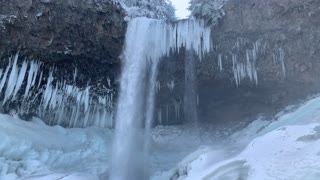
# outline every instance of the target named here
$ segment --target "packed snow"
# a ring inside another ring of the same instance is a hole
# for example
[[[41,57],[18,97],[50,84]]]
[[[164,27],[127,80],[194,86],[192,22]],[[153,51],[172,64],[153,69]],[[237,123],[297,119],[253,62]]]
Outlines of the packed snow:
[[[199,149],[205,153],[195,153],[185,159],[175,168],[169,172],[171,178],[181,180],[209,179],[212,180],[258,180],[262,179],[267,180],[318,180],[320,177],[320,163],[318,159],[320,152],[320,98],[318,97],[309,101],[304,105],[293,112],[285,114],[283,112],[278,114],[275,121],[256,120],[246,128],[235,133],[211,149]],[[160,176],[160,178],[167,179]]]
[[[44,124],[40,119],[34,118],[32,122],[27,122],[12,116],[0,114],[0,179],[6,180],[22,178],[25,179],[73,179],[78,179],[79,174],[88,174],[84,176],[81,175],[82,179],[93,179],[84,177],[95,177],[97,180],[97,174],[102,174],[107,171],[109,155],[111,131],[99,128],[73,129],[65,129],[59,126],[55,126],[51,127]]]
[[[211,179],[216,180],[236,180],[240,179],[255,180],[265,179],[270,180],[317,180],[320,176],[320,163],[318,159],[320,152],[320,97],[316,97],[307,102],[299,108],[291,107],[280,113],[271,121],[259,119],[251,123],[247,127],[236,132],[232,129],[220,129],[206,125],[159,126],[152,130],[153,137],[151,154],[152,180],[160,180],[176,179],[183,180]],[[86,180],[103,179],[108,179],[112,145],[113,131],[109,129],[94,127],[79,129],[66,129],[59,126],[47,126],[39,119],[35,118],[30,122],[24,121],[14,116],[0,114],[0,179],[8,180],[23,179],[59,179],[68,180],[82,179]]]

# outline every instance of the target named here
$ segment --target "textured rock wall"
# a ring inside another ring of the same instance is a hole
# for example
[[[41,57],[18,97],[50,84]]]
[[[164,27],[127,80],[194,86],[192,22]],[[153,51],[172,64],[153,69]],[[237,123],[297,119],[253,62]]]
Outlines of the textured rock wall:
[[[304,1],[294,0],[229,0],[224,7],[225,15],[212,30],[213,47],[214,51],[197,64],[197,71],[199,103],[198,109],[199,119],[203,121],[209,121],[215,123],[233,123],[253,119],[259,115],[270,116],[281,110],[288,105],[320,92],[319,52],[320,42],[320,2],[316,0],[308,0]],[[174,110],[174,102],[183,102],[184,96],[183,87],[188,87],[189,82],[185,82],[183,66],[173,71],[165,71],[169,64],[184,64],[185,55],[180,55],[181,57],[169,63],[164,63],[160,72],[160,78],[165,86],[166,82],[175,81],[176,85],[174,90],[169,95],[168,90],[163,89],[164,93],[159,95],[160,109],[166,113],[166,107],[169,103],[169,112]],[[243,77],[238,87],[234,72],[238,72]],[[176,118],[174,111],[168,119],[178,119],[174,122],[181,122],[184,118]],[[254,67],[254,71],[248,72],[247,67]],[[236,57],[237,67],[233,62],[233,57]],[[257,77],[257,84],[254,77],[255,70]],[[164,101],[162,97],[166,97],[169,101]],[[247,59],[249,55],[249,64]]]
[[[74,67],[78,66],[79,75],[90,77],[93,85],[99,78],[110,76],[115,77],[119,72],[119,56],[121,52],[126,28],[126,23],[124,20],[125,12],[122,11],[119,4],[115,4],[110,1],[80,0],[13,0],[0,0],[0,58],[5,57],[20,50],[20,55],[39,59],[44,62],[46,66],[50,67],[53,65],[65,71],[73,71]]]
[[[121,53],[124,41],[126,29],[126,23],[124,19],[126,14],[119,3],[113,3],[112,1],[96,0],[0,0],[0,68],[4,70],[8,62],[8,57],[19,52],[19,59],[18,64],[19,68],[24,60],[30,61],[35,60],[40,61],[42,75],[36,78],[41,78],[39,87],[46,87],[49,75],[49,71],[53,72],[53,86],[58,86],[58,83],[65,83],[79,88],[85,91],[84,87],[90,86],[90,97],[96,101],[90,101],[90,106],[94,107],[100,100],[97,95],[102,97],[115,95],[116,83],[116,78],[119,77],[121,64],[119,57]],[[14,109],[15,111],[23,109],[24,100],[14,99],[1,106],[0,111],[6,113]],[[39,90],[36,94],[37,99],[29,102],[27,113],[23,115],[27,117],[33,114],[39,117],[39,114],[34,114],[31,109],[37,109],[43,101],[44,95],[41,100],[41,94],[47,91]],[[27,81],[25,76],[22,87],[21,92],[22,94]],[[50,125],[53,117],[46,117]],[[4,95],[3,90],[0,95],[0,99],[3,100]],[[6,82],[7,86],[15,83],[11,82]],[[27,71],[31,72],[31,65]],[[44,112],[49,114],[56,112]],[[92,115],[91,119],[95,119]]]
[[[225,15],[212,30],[213,47],[214,51],[201,60],[195,58],[196,76],[196,82],[188,83],[188,75],[185,70],[185,60],[193,57],[182,49],[180,55],[171,55],[160,63],[157,105],[155,115],[157,122],[167,124],[182,123],[186,118],[184,114],[186,88],[190,88],[190,83],[199,86],[190,92],[196,93],[191,95],[197,104],[199,120],[217,123],[234,123],[240,120],[252,119],[261,114],[267,116],[272,115],[286,106],[319,92],[320,86],[319,76],[320,20],[320,2],[316,0],[229,0],[224,7]],[[121,67],[119,59],[123,44],[126,29],[125,14],[121,9],[119,4],[114,4],[109,1],[87,0],[0,0],[0,58],[6,57],[19,50],[21,56],[39,59],[44,63],[46,68],[56,66],[57,77],[65,77],[71,81],[75,66],[78,70],[77,86],[93,85],[92,90],[102,94],[110,76],[112,87],[116,88]]]

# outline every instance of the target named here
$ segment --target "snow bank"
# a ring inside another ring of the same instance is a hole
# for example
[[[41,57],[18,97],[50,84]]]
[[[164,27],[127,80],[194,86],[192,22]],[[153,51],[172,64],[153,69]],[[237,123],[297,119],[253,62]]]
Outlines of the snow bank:
[[[105,173],[108,169],[108,164],[111,134],[110,130],[97,128],[75,129],[65,129],[59,126],[50,127],[45,125],[41,120],[35,119],[31,122],[27,122],[11,116],[0,114],[0,179],[16,179],[20,178],[39,179],[97,179],[97,175]],[[76,174],[80,172],[84,174]]]
[[[315,124],[290,126],[282,127],[255,139],[250,143],[244,151],[237,156],[229,160],[214,164],[206,164],[206,162],[218,155],[215,153],[202,155],[188,166],[190,170],[185,178],[178,178],[181,179],[190,179],[194,180],[197,179],[228,180],[244,179],[257,180],[261,179],[268,180],[277,180],[281,179],[286,180],[292,179],[297,180],[311,180],[319,179],[320,175],[320,162],[318,161],[320,142],[320,123]],[[205,167],[201,169],[198,167]]]
[[[151,155],[153,180],[196,180],[200,179],[221,180],[314,180],[318,180],[320,176],[320,162],[318,158],[320,154],[320,96],[307,102],[299,108],[291,112],[283,112],[278,114],[274,121],[257,120],[244,129],[235,133],[220,143],[215,143],[224,137],[217,136],[227,130],[222,130],[208,129],[193,126],[189,127],[176,126],[172,127],[158,126],[153,132],[154,141]],[[39,119],[34,119],[30,123],[11,116],[0,114],[0,179],[8,180],[25,179],[54,180],[59,179],[68,180],[83,180],[107,179],[111,154],[111,147],[112,131],[95,127],[80,129],[65,129],[59,126],[50,127],[46,125]],[[216,146],[202,146],[213,144]]]
[[[251,124],[245,129],[235,133],[225,141],[223,148],[216,148],[200,155],[196,158],[187,158],[174,169],[174,174],[171,174],[172,179],[187,180],[208,179],[213,180],[236,180],[240,179],[247,180],[304,180],[315,180],[320,178],[320,163],[318,159],[320,152],[320,98],[318,97],[309,101],[293,112],[285,114],[280,112],[277,117],[277,121],[269,121],[257,120]],[[241,152],[236,155],[231,152],[236,150]],[[241,149],[244,144],[248,144],[242,152]]]

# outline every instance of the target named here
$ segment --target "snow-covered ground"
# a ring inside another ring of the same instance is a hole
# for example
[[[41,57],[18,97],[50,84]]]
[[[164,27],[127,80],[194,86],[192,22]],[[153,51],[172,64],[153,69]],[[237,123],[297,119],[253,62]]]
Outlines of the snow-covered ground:
[[[318,160],[320,153],[320,96],[307,102],[299,108],[289,113],[279,113],[274,121],[256,120],[246,128],[232,134],[225,129],[217,133],[214,129],[192,126],[158,127],[153,131],[152,169],[152,180],[166,180],[170,179],[189,180],[205,179],[216,180],[300,180],[318,180],[320,176],[320,164]],[[33,179],[54,180],[58,179],[67,180],[82,180],[107,179],[111,153],[111,148],[113,132],[108,129],[99,128],[67,129],[57,126],[52,127],[44,125],[40,119],[35,119],[30,123],[11,116],[0,114],[0,180]],[[230,137],[222,139],[225,135]]]
[[[111,132],[106,130],[97,128],[75,129],[65,129],[59,126],[51,127],[43,124],[41,120],[35,118],[33,122],[27,122],[11,116],[0,114],[0,180],[24,178],[22,179],[60,179],[61,177],[79,179],[78,176],[84,179],[97,179],[97,175],[107,172],[110,146]]]
[[[307,102],[302,106],[294,111],[286,114],[282,112],[278,114],[275,121],[269,121],[257,120],[252,123],[246,128],[233,134],[230,138],[226,139],[217,146],[205,149],[201,149],[186,158],[172,170],[158,179],[166,179],[165,176],[173,177],[173,179],[184,180],[262,180],[320,180],[320,161],[318,161],[320,154],[320,98],[318,97]]]
[[[320,177],[320,163],[318,160],[320,153],[320,123],[315,123],[317,124],[284,126],[252,141],[243,152],[236,156],[227,160],[220,161],[225,152],[216,150],[210,151],[201,155],[194,160],[190,161],[182,166],[182,170],[180,169],[179,175],[176,175],[177,179],[194,180],[199,179],[222,180],[257,180],[261,179],[268,180],[318,180]]]

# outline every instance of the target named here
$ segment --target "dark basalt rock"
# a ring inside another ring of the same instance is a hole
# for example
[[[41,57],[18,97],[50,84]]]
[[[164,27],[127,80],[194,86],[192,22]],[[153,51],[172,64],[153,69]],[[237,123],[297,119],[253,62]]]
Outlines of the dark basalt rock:
[[[197,78],[199,101],[198,112],[200,121],[208,121],[216,124],[237,123],[243,120],[252,120],[261,115],[268,117],[283,109],[287,106],[320,92],[320,73],[319,69],[320,45],[320,2],[316,0],[299,1],[295,0],[273,0],[269,1],[261,0],[229,0],[224,8],[226,14],[212,30],[212,35],[214,51],[197,63]],[[183,59],[187,59],[184,54],[177,59],[171,59],[171,62],[164,62],[160,69],[160,80],[164,84],[173,80],[177,83],[175,89],[169,94],[166,87],[159,94],[159,107],[166,115],[169,108],[169,118],[177,123],[182,123],[184,118],[177,118],[175,114],[170,112],[175,110],[172,102],[179,101],[183,108],[184,88],[188,88],[189,82],[185,82]],[[237,56],[239,61],[246,64],[246,50],[254,50],[254,45],[258,40],[261,45],[261,50],[257,55],[256,66],[258,78],[258,85],[246,78],[237,86],[234,78],[232,54]],[[175,71],[165,71],[167,64],[175,64],[180,64]],[[223,70],[219,71],[218,57],[221,54]],[[280,52],[282,53],[284,66],[279,61]],[[184,114],[182,108],[180,114]],[[283,66],[285,70],[284,76]]]
[[[95,85],[102,79],[115,77],[119,74],[120,68],[119,56],[122,49],[126,27],[126,22],[124,21],[125,13],[119,6],[119,4],[115,4],[110,1],[80,0],[73,0],[69,1],[59,0],[27,0],[23,1],[17,0],[0,0],[0,58],[6,57],[19,51],[20,56],[24,56],[30,59],[34,58],[44,62],[45,66],[50,67],[54,66],[61,70],[61,73],[74,71],[75,66],[77,66],[79,75],[85,77],[85,84],[90,79],[91,85]]]
[[[43,73],[40,89],[46,86],[49,71],[53,72],[54,79],[53,84],[60,82],[75,86],[82,89],[90,85],[90,95],[95,100],[90,103],[96,103],[98,96],[105,96],[109,94],[116,94],[115,90],[117,86],[116,80],[120,73],[121,62],[119,57],[121,53],[124,41],[127,23],[124,19],[126,14],[119,4],[103,0],[27,0],[0,0],[0,67],[3,68],[8,64],[8,57],[19,52],[19,59],[18,63],[20,67],[22,62],[26,59],[27,61],[36,60],[41,62],[41,70]],[[3,105],[0,109],[1,113],[8,113],[22,109],[23,103],[18,100],[12,100]],[[22,119],[29,119],[33,116],[40,116],[35,113],[41,101],[41,95],[29,105],[27,114],[18,114]],[[4,93],[1,93],[0,96],[3,100]],[[78,74],[74,79],[75,70]],[[53,118],[47,117],[48,121]],[[38,93],[43,93],[41,89]]]
[[[320,82],[318,69],[320,65],[319,59],[320,37],[320,22],[315,19],[320,19],[320,2],[313,0],[302,1],[290,0],[277,1],[277,0],[266,1],[262,0],[230,0],[225,7],[226,15],[221,21],[218,26],[214,27],[212,34],[214,44],[220,47],[216,53],[220,53],[225,55],[232,51],[236,42],[240,38],[248,39],[252,43],[261,40],[265,46],[264,53],[258,55],[256,66],[257,68],[259,81],[258,86],[246,81],[237,88],[229,84],[232,75],[215,73],[217,77],[212,83],[211,87],[206,86],[202,88],[203,105],[199,109],[207,109],[203,116],[210,120],[214,120],[225,121],[248,118],[252,118],[258,114],[271,115],[281,110],[286,106],[296,102],[309,96],[320,92]],[[281,63],[274,61],[274,56],[279,56],[279,48],[283,51],[284,59],[285,77],[283,72]],[[232,59],[224,59],[224,64],[227,68],[227,72],[231,70]],[[215,107],[211,108],[210,106],[206,105],[209,100]],[[208,96],[209,91],[213,92],[213,96]],[[239,57],[246,58],[237,52]],[[250,45],[246,48],[252,49],[252,45]],[[212,59],[217,63],[217,58]],[[204,84],[211,84],[204,81]]]

